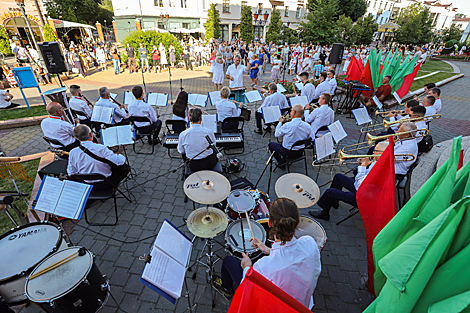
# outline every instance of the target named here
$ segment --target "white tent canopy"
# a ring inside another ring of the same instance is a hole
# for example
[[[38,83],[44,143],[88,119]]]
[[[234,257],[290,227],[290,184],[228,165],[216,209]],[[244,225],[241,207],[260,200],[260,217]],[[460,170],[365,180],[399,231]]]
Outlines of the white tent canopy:
[[[78,28],[82,27],[83,28],[87,28],[96,29],[96,28],[90,25],[73,22],[54,19],[53,21],[56,28]]]
[[[168,33],[168,31],[164,29],[160,29],[157,27],[149,27],[151,28],[146,28],[142,30],[145,31],[154,30],[160,33]]]
[[[204,33],[204,35],[206,31],[204,27],[198,27],[200,28],[192,29],[189,31],[192,33]]]
[[[186,33],[186,34],[191,32],[191,31],[185,28],[175,28],[177,29],[170,30],[170,32],[175,33]]]

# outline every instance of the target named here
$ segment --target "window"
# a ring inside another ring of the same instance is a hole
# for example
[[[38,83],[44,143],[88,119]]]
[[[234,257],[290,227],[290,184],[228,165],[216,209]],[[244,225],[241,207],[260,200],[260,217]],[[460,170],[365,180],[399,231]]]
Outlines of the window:
[[[287,5],[285,8],[285,15],[283,16],[288,17],[289,15],[289,8]]]
[[[260,3],[258,5],[258,12],[261,13],[262,13],[263,5],[264,4]]]
[[[181,8],[187,8],[186,0],[181,0]]]
[[[222,11],[224,13],[230,13],[230,0],[223,0],[223,4]]]
[[[247,7],[247,1],[241,1],[241,13],[243,9],[246,5]]]
[[[296,16],[296,18],[300,18],[301,17],[301,13],[302,7],[297,7]]]
[[[154,3],[155,6],[159,7],[163,7],[163,0],[155,0]]]
[[[162,22],[158,22],[158,29],[165,29],[164,23]]]
[[[186,29],[191,29],[190,23],[182,23],[182,27]]]

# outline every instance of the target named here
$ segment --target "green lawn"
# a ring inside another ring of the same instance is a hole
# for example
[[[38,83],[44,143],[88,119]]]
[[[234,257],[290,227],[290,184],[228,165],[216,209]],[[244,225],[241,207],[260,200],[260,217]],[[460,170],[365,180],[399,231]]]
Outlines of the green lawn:
[[[39,165],[40,159],[38,159],[25,162],[21,163],[30,177],[34,180],[36,176],[38,167]],[[8,230],[14,227],[14,226],[3,210],[0,214],[0,234],[2,234]],[[30,194],[25,199],[29,200],[34,183],[21,180],[15,180],[18,187],[21,192]],[[16,190],[11,180],[4,179],[0,179],[0,191],[14,191]],[[27,206],[22,199],[21,199],[14,202],[23,212],[27,212]],[[13,213],[13,210],[9,209],[9,211],[16,220],[16,214]]]
[[[11,109],[1,110],[0,113],[0,120],[5,120],[23,118],[29,117],[46,115],[48,114],[44,105],[40,105],[38,106],[32,106],[30,111],[28,108],[21,108]]]
[[[424,87],[424,85],[431,82],[436,83],[443,80],[458,74],[454,73],[446,73],[442,72],[444,73],[438,73],[428,77],[414,81],[411,86],[410,91],[414,91]]]
[[[428,74],[431,72],[439,71],[448,72],[453,72],[453,70],[452,66],[442,61],[438,60],[428,60],[430,59],[426,60],[425,64],[421,66],[417,75],[418,77],[423,75]]]

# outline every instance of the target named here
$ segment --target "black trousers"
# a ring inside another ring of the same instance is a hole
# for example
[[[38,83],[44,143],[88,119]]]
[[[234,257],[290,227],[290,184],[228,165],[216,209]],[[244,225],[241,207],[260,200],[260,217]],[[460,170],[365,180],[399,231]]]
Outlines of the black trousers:
[[[342,174],[336,174],[334,178],[330,188],[326,190],[319,200],[317,205],[322,208],[324,212],[329,213],[331,207],[337,208],[339,204],[339,201],[343,201],[352,205],[357,205],[356,198],[356,190],[354,184],[355,180]],[[343,191],[344,187],[347,191]]]
[[[261,112],[256,111],[255,116],[257,128],[258,130],[262,130],[262,120],[263,116]]]
[[[284,162],[284,158],[287,154],[289,158],[293,159],[301,157],[303,153],[303,150],[297,150],[291,151],[287,149],[286,149],[280,144],[276,142],[270,142],[268,146],[271,153],[274,152],[274,157],[278,163],[279,164],[283,164]]]
[[[191,160],[189,165],[192,172],[193,171],[194,172],[204,170],[211,170],[216,165],[218,161],[217,157],[215,153],[212,153],[212,154],[206,157],[201,159]]]
[[[150,133],[154,131],[155,130],[154,134],[152,139],[158,139],[158,136],[160,131],[162,127],[162,122],[161,120],[157,120],[157,121],[148,126],[142,127],[138,127],[137,129],[142,132],[146,133]],[[150,140],[150,137],[149,138]]]
[[[102,190],[112,188],[110,187],[115,186],[117,187],[122,180],[127,176],[130,170],[131,169],[127,166],[128,171],[113,171],[111,175],[104,180],[100,182],[93,183],[93,189],[96,190]]]

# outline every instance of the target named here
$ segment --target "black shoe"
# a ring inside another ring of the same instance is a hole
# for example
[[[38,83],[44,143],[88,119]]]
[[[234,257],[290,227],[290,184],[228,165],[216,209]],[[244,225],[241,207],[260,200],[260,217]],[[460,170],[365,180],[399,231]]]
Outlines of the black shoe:
[[[148,141],[149,144],[156,145],[160,143],[161,142],[159,138],[153,139],[149,138]]]
[[[215,275],[214,275],[212,279],[213,279],[213,286],[214,288],[225,296],[229,298],[232,298],[234,294],[234,291],[225,289],[222,285],[222,280],[219,276]]]
[[[262,133],[262,131],[258,129],[257,128],[254,132],[261,135]]]
[[[286,166],[286,164],[284,163],[280,163],[276,165],[278,166],[277,167],[283,170],[285,170]]]
[[[311,210],[307,213],[313,217],[315,218],[322,219],[328,221],[330,219],[330,215],[324,211],[315,211]]]

